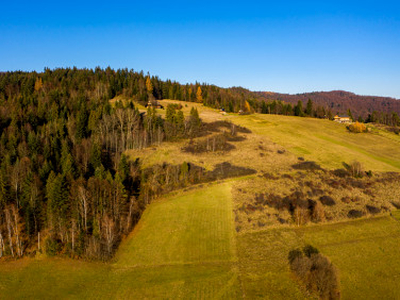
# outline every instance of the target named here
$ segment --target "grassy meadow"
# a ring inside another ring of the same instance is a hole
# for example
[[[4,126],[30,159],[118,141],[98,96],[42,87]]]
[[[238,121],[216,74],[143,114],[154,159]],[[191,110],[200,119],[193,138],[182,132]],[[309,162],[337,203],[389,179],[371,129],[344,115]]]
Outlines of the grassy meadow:
[[[51,299],[57,298],[94,299],[108,299],[112,298],[125,299],[159,298],[170,299],[176,298],[185,299],[189,298],[202,299],[233,299],[239,297],[236,248],[234,234],[231,194],[232,181],[219,184],[212,184],[204,188],[177,194],[153,203],[149,207],[133,233],[124,241],[112,263],[93,263],[59,258],[25,259],[13,262],[0,262],[0,299],[30,298]]]
[[[266,297],[271,299],[284,298],[300,298],[305,295],[300,293],[301,289],[293,282],[288,265],[288,254],[290,250],[310,244],[317,248],[330,259],[338,267],[341,281],[342,299],[398,299],[400,295],[398,284],[400,269],[399,251],[400,239],[400,222],[388,216],[379,218],[368,219],[332,224],[295,228],[285,228],[266,230],[253,233],[246,233],[238,235],[238,243],[241,278],[244,289],[244,293],[249,299]]]
[[[398,172],[400,169],[400,136],[374,128],[371,133],[357,134],[351,133],[346,129],[346,125],[337,123],[329,120],[325,120],[287,116],[254,114],[246,116],[230,116],[229,119],[234,122],[249,128],[256,134],[269,137],[272,141],[284,147],[293,154],[303,157],[308,160],[316,161],[324,167],[330,169],[342,167],[343,162],[349,163],[354,160],[357,160],[364,164],[366,170],[381,171],[394,171]]]
[[[28,298],[105,299],[113,298],[126,299],[158,298],[163,299],[242,299],[266,298],[271,299],[302,299],[311,297],[294,279],[290,272],[287,256],[290,250],[310,243],[330,258],[340,271],[341,285],[343,299],[361,298],[365,299],[400,298],[396,274],[400,274],[399,248],[400,242],[400,220],[397,212],[390,216],[331,224],[296,227],[273,228],[255,232],[235,233],[232,211],[232,197],[231,190],[234,180],[201,187],[187,192],[179,192],[151,204],[133,233],[124,241],[112,263],[98,263],[56,258],[27,258],[17,261],[0,263],[0,299]]]

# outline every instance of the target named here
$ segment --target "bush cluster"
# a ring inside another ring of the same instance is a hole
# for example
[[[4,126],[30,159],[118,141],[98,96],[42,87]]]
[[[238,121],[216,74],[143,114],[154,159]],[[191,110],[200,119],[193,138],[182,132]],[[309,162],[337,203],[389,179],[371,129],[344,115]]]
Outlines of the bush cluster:
[[[306,245],[302,250],[296,249],[289,252],[288,258],[291,270],[296,276],[305,286],[307,290],[313,293],[317,293],[320,299],[340,299],[339,278],[337,269],[326,256],[322,255],[317,249],[310,245]]]
[[[365,124],[358,122],[354,122],[356,123],[351,124],[347,127],[350,132],[357,133],[362,133],[367,131],[367,126],[366,128]]]

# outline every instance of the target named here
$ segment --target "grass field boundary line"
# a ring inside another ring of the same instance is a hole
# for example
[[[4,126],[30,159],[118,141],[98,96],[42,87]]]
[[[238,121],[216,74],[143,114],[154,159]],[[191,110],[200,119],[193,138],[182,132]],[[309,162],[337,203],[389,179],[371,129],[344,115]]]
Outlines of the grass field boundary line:
[[[336,226],[340,227],[347,224],[350,225],[355,224],[358,222],[373,222],[382,219],[389,218],[387,217],[396,218],[389,213],[385,213],[378,216],[370,216],[362,217],[354,220],[348,219],[350,220],[343,220],[332,222],[318,223],[314,223],[303,226],[298,227],[297,225],[273,225],[268,228],[248,231],[243,231],[236,234],[240,236],[248,234],[253,234],[273,231],[288,230],[294,230],[300,233],[309,229],[314,228],[320,229],[324,227],[331,226]],[[397,218],[396,221],[400,222]]]
[[[184,195],[188,195],[195,192],[199,190],[208,188],[213,185],[220,185],[240,180],[243,180],[255,178],[257,176],[257,172],[256,174],[247,175],[227,178],[208,182],[203,183],[199,183],[180,188],[169,192],[151,201],[150,204],[160,202],[167,201],[172,197]]]
[[[164,267],[185,266],[222,266],[226,265],[227,266],[236,264],[235,260],[230,261],[224,260],[217,260],[213,261],[209,261],[189,262],[180,262],[164,264],[144,265],[136,264],[138,265],[133,265],[126,267],[121,267],[114,264],[110,266],[115,270],[143,269],[160,268]]]

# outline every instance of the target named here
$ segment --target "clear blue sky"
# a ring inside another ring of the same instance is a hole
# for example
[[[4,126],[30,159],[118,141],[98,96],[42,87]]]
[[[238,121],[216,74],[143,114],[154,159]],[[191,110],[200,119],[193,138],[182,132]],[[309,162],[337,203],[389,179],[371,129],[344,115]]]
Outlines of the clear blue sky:
[[[0,71],[33,70],[41,71],[45,68],[67,67],[92,68],[96,66],[142,70],[165,79],[169,78],[183,83],[196,81],[214,84],[225,87],[242,86],[250,89],[292,93],[341,89],[365,95],[379,95],[400,98],[400,3],[384,1],[232,1],[126,1],[23,1],[2,1],[0,21]]]

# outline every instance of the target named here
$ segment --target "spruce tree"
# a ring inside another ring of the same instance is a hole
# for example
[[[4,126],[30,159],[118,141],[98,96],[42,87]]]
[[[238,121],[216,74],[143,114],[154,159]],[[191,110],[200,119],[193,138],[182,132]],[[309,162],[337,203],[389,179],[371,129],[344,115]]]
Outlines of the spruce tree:
[[[308,99],[307,105],[306,108],[306,115],[308,116],[312,116],[313,114],[313,103],[311,99]]]

